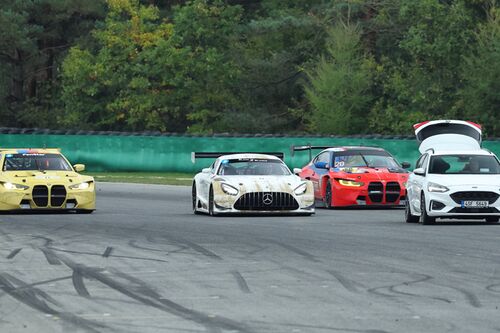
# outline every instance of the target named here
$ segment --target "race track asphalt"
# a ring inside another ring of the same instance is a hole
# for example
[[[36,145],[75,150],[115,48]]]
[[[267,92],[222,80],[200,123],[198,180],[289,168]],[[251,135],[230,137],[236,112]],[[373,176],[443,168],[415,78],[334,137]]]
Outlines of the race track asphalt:
[[[211,217],[191,214],[189,187],[113,184],[99,183],[98,188],[98,210],[92,215],[62,214],[0,214],[0,332],[72,332],[426,332],[500,332],[500,225],[481,223],[441,223],[430,226],[404,223],[402,209],[366,209],[318,210],[313,217]]]

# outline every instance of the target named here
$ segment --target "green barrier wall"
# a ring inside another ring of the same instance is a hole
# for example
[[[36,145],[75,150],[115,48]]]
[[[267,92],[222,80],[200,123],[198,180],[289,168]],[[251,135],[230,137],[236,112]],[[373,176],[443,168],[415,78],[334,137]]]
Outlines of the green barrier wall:
[[[399,162],[407,161],[413,164],[419,156],[416,141],[412,140],[349,138],[307,137],[200,137],[178,136],[125,136],[91,135],[47,135],[15,134],[0,134],[0,148],[38,148],[42,147],[53,148],[60,148],[72,163],[84,163],[89,171],[145,171],[196,172],[212,163],[210,159],[198,159],[195,164],[191,163],[191,151],[222,151],[226,152],[237,151],[276,151],[285,153],[285,161],[291,168],[304,166],[309,160],[308,151],[298,152],[291,156],[290,145],[303,145],[307,144],[335,146],[344,145],[360,145],[379,146],[384,148],[395,156]],[[483,146],[500,156],[500,141],[485,141]],[[316,150],[313,154],[320,152]]]

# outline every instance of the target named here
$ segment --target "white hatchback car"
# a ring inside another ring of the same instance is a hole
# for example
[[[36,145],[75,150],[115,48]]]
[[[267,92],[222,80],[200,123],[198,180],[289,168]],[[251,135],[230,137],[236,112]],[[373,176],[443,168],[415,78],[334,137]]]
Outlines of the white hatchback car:
[[[498,222],[500,217],[500,161],[493,153],[481,148],[481,126],[470,122],[455,120],[435,120],[414,125],[417,140],[420,144],[419,149],[422,154],[418,160],[414,171],[410,174],[407,185],[407,198],[405,210],[405,221],[410,223],[432,224],[437,218],[452,219],[484,219],[488,222]]]

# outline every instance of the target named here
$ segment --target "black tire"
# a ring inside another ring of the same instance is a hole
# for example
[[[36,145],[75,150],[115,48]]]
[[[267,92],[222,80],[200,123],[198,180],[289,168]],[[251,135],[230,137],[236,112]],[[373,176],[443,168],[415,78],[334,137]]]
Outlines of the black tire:
[[[435,218],[434,217],[430,217],[427,213],[426,205],[425,201],[425,197],[423,193],[422,192],[421,199],[421,214],[419,220],[419,222],[423,225],[427,225],[432,224],[435,222]]]
[[[332,190],[330,182],[330,180],[328,180],[325,188],[325,192],[323,200],[324,202],[325,208],[330,209],[333,207],[332,204]]]
[[[486,217],[486,222],[493,223],[498,223],[500,219],[499,217],[491,216],[493,217]]]
[[[193,213],[196,215],[200,214],[200,212],[196,210],[198,209],[196,208],[197,202],[197,196],[196,183],[193,183],[192,188],[192,205]]]
[[[209,215],[211,216],[215,216],[214,209],[214,198],[213,189],[214,188],[210,187],[209,196],[209,201],[208,205]]]
[[[409,204],[408,196],[406,196],[405,209],[405,222],[408,223],[418,223],[419,221],[419,217],[412,214],[411,213],[410,202]]]

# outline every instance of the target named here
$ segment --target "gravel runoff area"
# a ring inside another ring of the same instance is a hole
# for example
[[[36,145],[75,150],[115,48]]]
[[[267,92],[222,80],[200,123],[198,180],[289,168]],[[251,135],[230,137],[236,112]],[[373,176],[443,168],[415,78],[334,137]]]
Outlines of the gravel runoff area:
[[[313,217],[212,217],[191,214],[190,187],[101,183],[98,187],[98,210],[92,215],[62,214],[0,214],[0,332],[215,332],[500,332],[500,225],[464,222],[426,226],[404,223],[402,209],[319,209]]]

